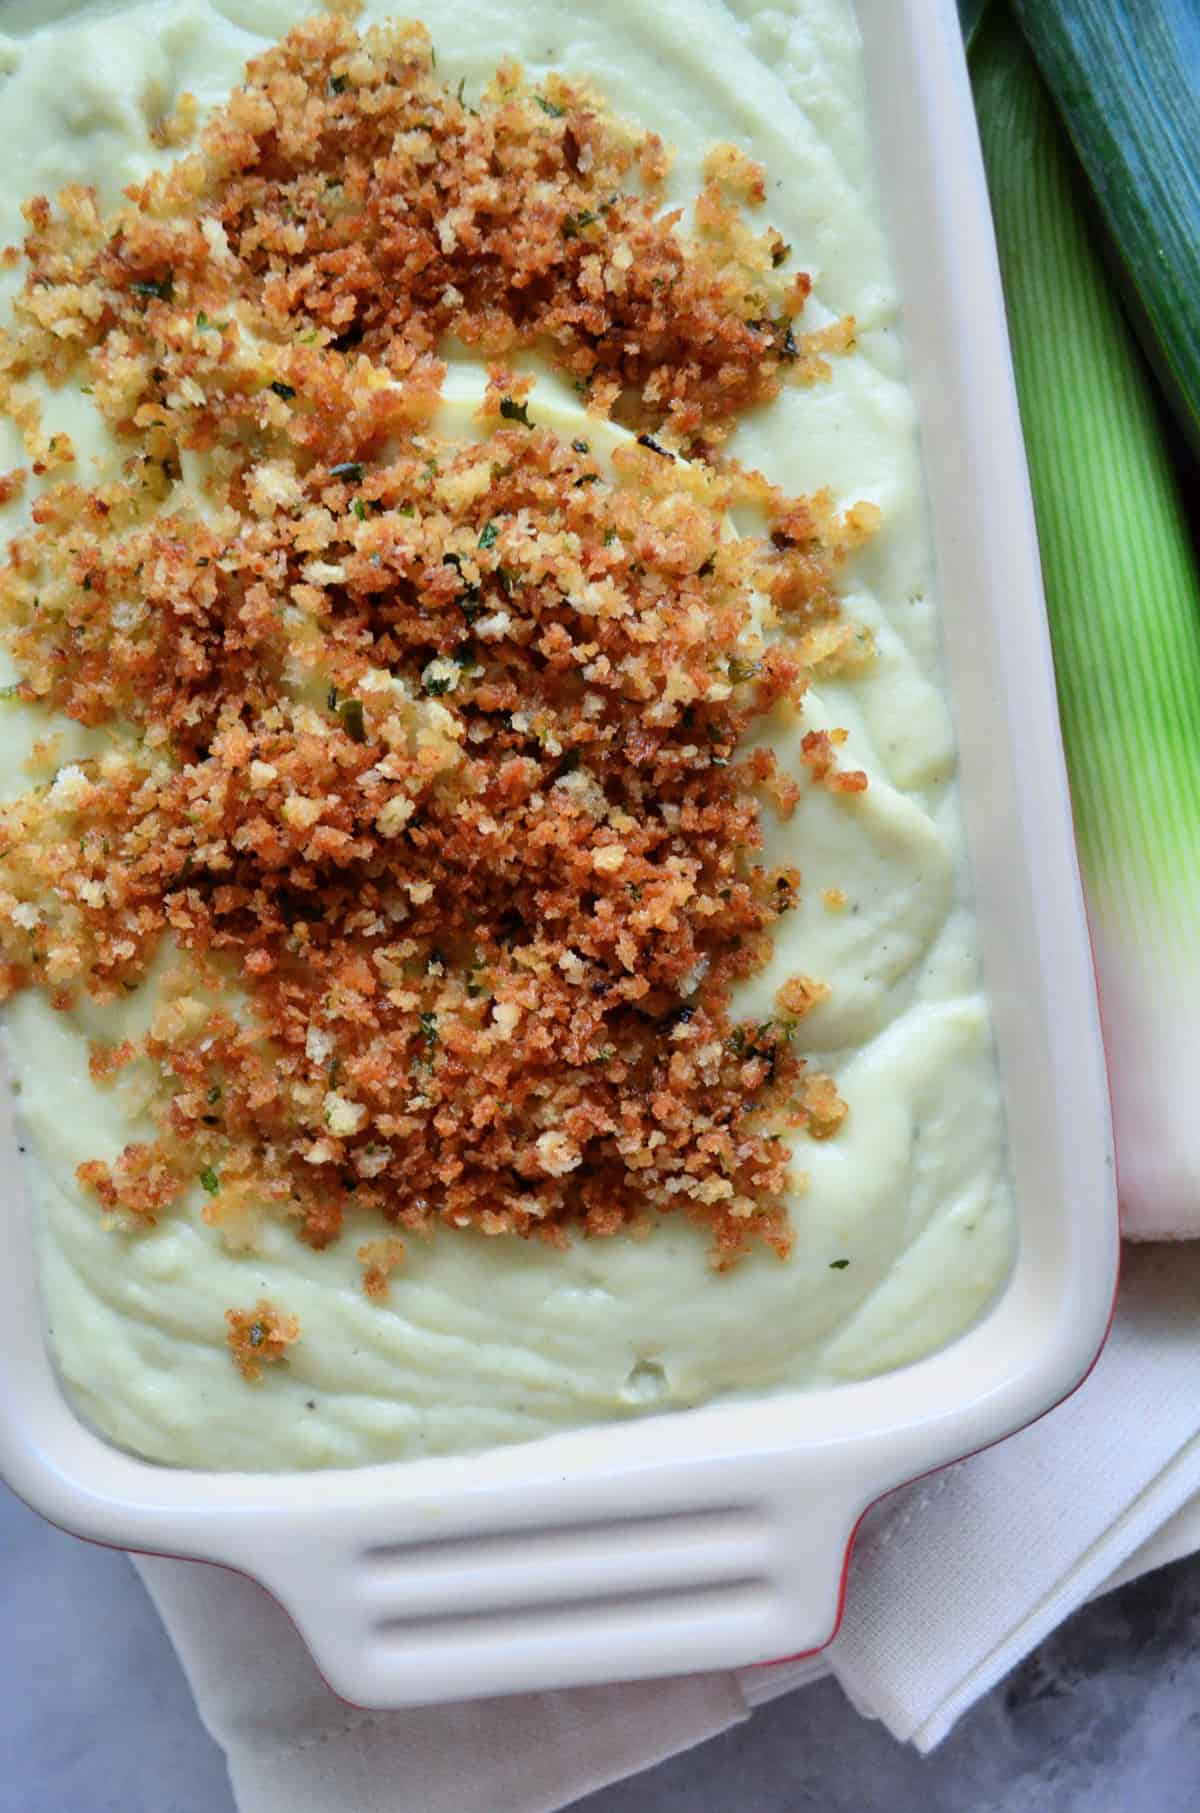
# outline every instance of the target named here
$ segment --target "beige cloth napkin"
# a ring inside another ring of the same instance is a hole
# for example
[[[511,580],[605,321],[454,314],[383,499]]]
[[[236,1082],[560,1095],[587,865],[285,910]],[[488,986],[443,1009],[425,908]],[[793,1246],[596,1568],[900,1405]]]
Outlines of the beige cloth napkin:
[[[658,1683],[621,1684],[380,1714],[342,1704],[323,1683],[289,1619],[263,1590],[240,1576],[198,1564],[143,1558],[136,1563],[178,1649],[206,1726],[225,1751],[239,1813],[515,1813],[548,1813],[628,1773],[644,1768],[747,1717],[747,1705],[732,1674],[698,1676]]]
[[[1084,1600],[1200,1541],[1200,1246],[1128,1248],[1114,1332],[1092,1376],[1072,1399],[1011,1440],[892,1495],[871,1513],[855,1546],[843,1630],[823,1658],[861,1710],[924,1750],[940,1741],[966,1709]],[[200,1565],[146,1558],[137,1564],[180,1653],[205,1723],[225,1752],[240,1813],[547,1813],[729,1727],[761,1702],[821,1672],[811,1662],[655,1682],[607,1686],[383,1714],[349,1708],[326,1689],[289,1620],[262,1590],[238,1576]]]

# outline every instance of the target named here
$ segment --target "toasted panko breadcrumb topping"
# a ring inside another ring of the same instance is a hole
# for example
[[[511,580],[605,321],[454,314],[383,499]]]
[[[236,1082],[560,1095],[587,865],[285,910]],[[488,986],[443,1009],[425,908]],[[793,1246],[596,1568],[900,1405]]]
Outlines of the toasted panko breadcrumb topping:
[[[808,732],[799,776],[742,737],[769,713],[800,708],[811,671],[870,659],[869,639],[840,622],[834,570],[875,524],[867,504],[839,516],[826,496],[795,500],[712,456],[723,422],[771,393],[801,351],[789,325],[806,285],[774,276],[788,248],[748,232],[735,201],[759,199],[761,176],[728,146],[711,159],[695,243],[653,205],[663,147],[615,123],[593,94],[553,77],[536,93],[504,68],[475,111],[437,85],[422,27],[378,28],[361,40],[343,19],[304,24],[261,60],[189,156],[104,221],[87,191],[32,205],[22,331],[5,350],[8,406],[51,462],[19,387],[30,370],[86,381],[129,456],[123,478],[93,492],[61,480],[42,492],[0,578],[0,606],[23,700],[112,733],[107,753],[74,764],[0,813],[0,951],[5,989],[39,982],[63,1008],[81,986],[102,1002],[139,987],[165,951],[155,1019],[145,1040],[92,1050],[96,1078],[151,1059],[159,1137],[80,1167],[80,1181],[123,1226],[152,1221],[199,1186],[207,1218],[240,1244],[264,1212],[291,1216],[315,1248],[334,1240],[351,1205],[402,1231],[448,1227],[548,1239],[640,1228],[678,1208],[711,1230],[717,1264],[731,1264],[753,1238],[788,1252],[789,1131],[829,1138],[847,1112],[832,1080],[808,1069],[790,1039],[828,986],[805,976],[784,985],[771,1021],[736,1023],[731,990],[770,956],[772,926],[798,902],[801,871],[762,865],[761,802],[787,817],[806,785],[853,795],[867,777],[840,764],[844,732]],[[475,444],[452,444],[432,432],[446,332],[493,356],[534,342],[641,433],[607,460],[539,425],[531,383],[494,363]],[[297,1336],[296,1323],[262,1304],[228,1314],[230,1347],[248,1379]],[[404,1250],[396,1231],[359,1249],[366,1291],[383,1298]],[[760,512],[766,532],[738,539],[729,519],[738,504]]]
[[[378,25],[361,37],[343,18],[308,20],[249,66],[247,81],[205,127],[198,150],[135,190],[115,221],[101,219],[90,191],[69,192],[58,216],[42,198],[29,205],[31,280],[17,308],[26,332],[12,359],[15,374],[32,356],[60,374],[94,351],[97,401],[113,423],[164,424],[196,447],[256,418],[259,400],[240,384],[236,343],[247,325],[281,346],[309,345],[366,355],[396,377],[411,377],[434,360],[448,333],[490,359],[536,343],[573,379],[592,405],[643,427],[668,423],[682,442],[713,442],[735,413],[772,397],[789,373],[812,379],[827,370],[824,354],[854,346],[850,318],[803,337],[793,330],[810,288],[808,276],[785,271],[791,251],[773,229],[752,233],[739,203],[762,203],[762,175],[729,146],[710,159],[690,241],[681,233],[682,211],[660,211],[658,196],[669,162],[660,140],[618,121],[588,86],[556,76],[531,89],[515,64],[502,66],[475,106],[438,83],[429,35],[419,23]],[[220,366],[222,382],[191,391],[189,367]]]
[[[273,1364],[284,1358],[287,1348],[300,1337],[300,1324],[295,1317],[280,1312],[268,1301],[260,1299],[253,1310],[226,1310],[227,1341],[236,1364],[248,1383],[260,1383],[263,1365]]]
[[[390,1294],[390,1274],[404,1263],[405,1251],[403,1242],[394,1236],[364,1243],[358,1250],[357,1256],[363,1269],[363,1288],[368,1296],[377,1300],[387,1299]]]

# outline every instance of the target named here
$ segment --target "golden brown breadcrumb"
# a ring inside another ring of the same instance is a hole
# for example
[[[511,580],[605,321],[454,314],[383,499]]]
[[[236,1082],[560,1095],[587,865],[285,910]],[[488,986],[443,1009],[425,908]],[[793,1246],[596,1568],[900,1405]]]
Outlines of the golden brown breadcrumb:
[[[142,1057],[154,1064],[158,1138],[80,1167],[80,1179],[114,1215],[150,1222],[191,1189],[230,1238],[249,1239],[261,1213],[289,1215],[316,1248],[335,1238],[351,1205],[402,1231],[444,1225],[551,1240],[637,1228],[676,1208],[711,1229],[718,1263],[730,1264],[754,1237],[787,1252],[788,1129],[828,1138],[847,1112],[830,1078],[809,1071],[789,1040],[826,985],[802,976],[780,991],[778,1019],[736,1023],[731,989],[767,961],[773,924],[798,901],[801,871],[762,865],[761,800],[786,817],[808,784],[850,795],[868,782],[837,763],[844,731],[807,733],[800,776],[742,737],[783,702],[800,703],[812,671],[870,659],[869,637],[839,619],[836,565],[874,527],[871,507],[785,497],[758,476],[706,461],[730,418],[854,333],[846,322],[803,345],[790,326],[806,293],[777,234],[752,235],[736,203],[761,200],[761,173],[728,146],[714,153],[692,243],[653,200],[666,166],[660,141],[625,129],[588,90],[552,77],[536,92],[506,67],[475,109],[439,87],[422,27],[354,28],[332,17],[303,24],[258,62],[191,155],[141,187],[110,221],[85,190],[31,203],[21,331],[3,351],[3,397],[42,472],[74,460],[67,437],[46,437],[21,385],[33,369],[86,382],[128,455],[123,477],[91,492],[65,478],[42,492],[0,575],[0,609],[24,701],[111,732],[110,745],[0,812],[0,981],[110,999],[141,986],[157,956],[160,1004],[146,1038],[91,1053],[98,1081]],[[531,381],[494,362],[476,443],[450,444],[432,429],[448,332],[492,357],[535,343],[639,434],[608,461],[541,426]],[[229,1313],[230,1344],[248,1378],[297,1336],[294,1322],[263,1305]],[[382,1297],[404,1248],[396,1233],[361,1248],[367,1292]],[[730,513],[741,504],[762,514],[763,534],[735,537]]]
[[[300,1324],[296,1317],[279,1312],[268,1300],[260,1299],[255,1308],[248,1310],[229,1309],[225,1313],[227,1328],[227,1344],[244,1379],[251,1384],[261,1382],[263,1365],[276,1363],[284,1357],[287,1348],[300,1337]]]
[[[388,1299],[390,1292],[390,1274],[404,1263],[405,1251],[403,1242],[394,1236],[364,1243],[358,1250],[357,1256],[363,1268],[363,1288],[367,1296],[379,1301]]]
[[[378,25],[361,37],[346,19],[309,19],[249,67],[247,81],[205,127],[198,150],[138,188],[115,222],[101,220],[89,191],[70,192],[57,216],[43,197],[28,205],[30,281],[17,307],[27,330],[11,369],[34,356],[58,373],[99,349],[97,397],[114,424],[168,423],[197,447],[255,412],[237,377],[236,336],[248,319],[270,340],[364,354],[404,378],[434,359],[448,333],[490,358],[536,342],[595,405],[647,426],[667,422],[684,441],[712,440],[735,413],[773,396],[789,373],[808,380],[827,371],[824,353],[854,346],[852,320],[799,336],[793,328],[810,288],[806,275],[785,272],[789,250],[774,230],[753,234],[738,204],[762,201],[762,173],[728,146],[711,160],[691,242],[681,235],[679,211],[661,212],[657,196],[669,162],[659,139],[621,123],[586,86],[554,76],[532,89],[515,65],[503,66],[475,106],[438,83],[427,30],[415,23]],[[229,383],[203,402],[172,379],[185,352],[226,362]],[[191,346],[182,344],[180,314],[185,313]]]

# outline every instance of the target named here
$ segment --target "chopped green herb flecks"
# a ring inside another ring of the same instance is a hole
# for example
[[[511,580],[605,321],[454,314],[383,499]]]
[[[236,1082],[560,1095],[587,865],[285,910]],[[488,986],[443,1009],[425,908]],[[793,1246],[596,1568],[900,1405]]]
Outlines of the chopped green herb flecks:
[[[510,396],[506,396],[500,401],[499,412],[502,418],[517,422],[529,429],[534,426],[529,416],[527,406],[524,401],[518,402]]]
[[[136,280],[131,282],[129,287],[132,293],[149,298],[171,302],[174,298],[174,288],[173,273],[169,271],[162,279]]]
[[[348,698],[338,702],[336,709],[338,715],[342,722],[342,728],[352,741],[361,743],[366,741],[366,733],[364,709],[362,701],[356,698]]]
[[[493,547],[497,540],[498,532],[494,521],[489,520],[479,536],[478,547],[485,550]]]
[[[199,1180],[205,1191],[211,1195],[217,1194],[220,1187],[220,1182],[218,1174],[212,1167],[206,1167],[199,1173]]]

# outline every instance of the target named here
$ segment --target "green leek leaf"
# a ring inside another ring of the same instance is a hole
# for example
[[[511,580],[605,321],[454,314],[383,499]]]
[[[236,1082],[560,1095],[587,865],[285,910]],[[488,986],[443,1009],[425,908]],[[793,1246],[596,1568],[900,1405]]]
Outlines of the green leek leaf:
[[[969,51],[980,27],[990,0],[958,0],[958,8],[964,43]]]
[[[1194,446],[1200,451],[1200,5],[1186,0],[1015,0],[1015,11],[1089,180],[1123,269],[1132,316],[1169,399]]]

